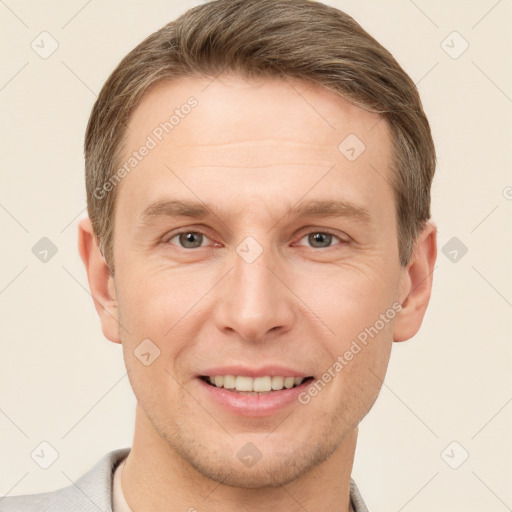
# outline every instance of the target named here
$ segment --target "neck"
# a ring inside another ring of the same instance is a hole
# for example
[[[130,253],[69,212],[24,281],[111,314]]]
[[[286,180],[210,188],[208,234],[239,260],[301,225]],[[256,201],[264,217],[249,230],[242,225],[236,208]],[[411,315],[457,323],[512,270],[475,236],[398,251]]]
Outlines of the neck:
[[[122,473],[122,486],[125,499],[133,512],[141,512],[147,510],[158,512],[173,510],[212,512],[238,512],[244,510],[256,512],[281,511],[292,512],[321,510],[327,512],[349,512],[353,510],[350,504],[350,480],[357,438],[357,427],[346,436],[332,455],[309,472],[285,485],[277,487],[253,488],[240,488],[228,486],[213,480],[200,473],[186,461],[157,433],[141,408],[137,406],[134,441]]]

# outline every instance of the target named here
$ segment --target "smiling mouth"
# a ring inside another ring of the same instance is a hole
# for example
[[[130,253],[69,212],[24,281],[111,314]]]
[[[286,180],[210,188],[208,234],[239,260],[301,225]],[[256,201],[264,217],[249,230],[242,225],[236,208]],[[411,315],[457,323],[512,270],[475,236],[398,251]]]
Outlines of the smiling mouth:
[[[218,375],[214,376],[200,376],[201,379],[211,386],[222,388],[237,393],[252,395],[258,395],[276,392],[297,387],[314,378],[312,377],[292,377],[270,376],[255,377],[227,375]]]

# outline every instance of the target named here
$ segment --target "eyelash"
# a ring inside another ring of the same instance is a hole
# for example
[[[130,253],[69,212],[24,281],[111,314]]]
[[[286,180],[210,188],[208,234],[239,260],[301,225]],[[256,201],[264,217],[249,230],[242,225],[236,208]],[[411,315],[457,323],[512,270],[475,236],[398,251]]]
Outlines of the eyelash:
[[[345,244],[349,241],[343,240],[340,236],[333,232],[332,231],[323,229],[323,230],[316,229],[304,233],[299,240],[299,241],[311,234],[325,234],[330,235],[337,239],[340,243]],[[209,238],[207,234],[201,230],[195,229],[185,229],[174,233],[163,243],[169,244],[171,240],[172,240],[180,235],[185,233],[189,233],[200,234],[207,238]],[[193,251],[205,247],[201,246],[193,249],[189,249],[184,247],[178,246],[180,249]],[[317,249],[315,250],[324,249],[329,249],[335,246],[331,246],[322,248],[309,247],[312,249]]]

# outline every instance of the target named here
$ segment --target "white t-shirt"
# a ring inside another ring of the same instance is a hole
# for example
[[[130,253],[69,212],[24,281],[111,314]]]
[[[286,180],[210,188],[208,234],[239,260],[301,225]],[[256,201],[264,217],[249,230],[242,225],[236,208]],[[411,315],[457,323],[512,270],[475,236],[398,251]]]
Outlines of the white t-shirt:
[[[113,498],[112,496],[113,507],[112,505],[113,512],[133,512],[127,503],[124,496],[121,483],[121,478],[122,470],[126,462],[126,458],[116,467],[113,478]]]

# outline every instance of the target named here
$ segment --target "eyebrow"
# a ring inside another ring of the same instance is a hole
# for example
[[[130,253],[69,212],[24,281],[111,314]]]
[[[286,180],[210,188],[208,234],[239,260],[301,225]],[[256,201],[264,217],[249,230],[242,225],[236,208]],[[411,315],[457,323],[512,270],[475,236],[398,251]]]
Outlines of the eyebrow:
[[[371,221],[371,216],[368,210],[361,206],[345,201],[321,201],[313,200],[311,201],[304,202],[292,207],[286,215],[301,217],[348,217],[367,222]]]
[[[322,200],[311,200],[309,201],[301,202],[296,205],[289,207],[281,219],[293,217],[305,217],[322,218],[331,217],[335,218],[342,217],[352,218],[356,220],[368,223],[372,220],[372,217],[367,209],[363,207],[350,202],[342,201]],[[140,220],[144,225],[148,224],[154,219],[160,217],[184,217],[196,219],[205,219],[214,216],[222,219],[223,214],[216,207],[200,202],[184,200],[162,200],[148,206],[140,215]]]

